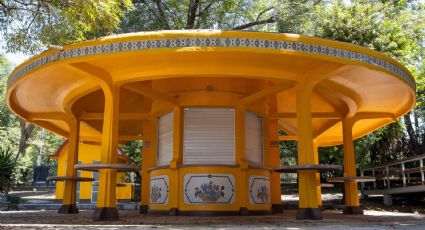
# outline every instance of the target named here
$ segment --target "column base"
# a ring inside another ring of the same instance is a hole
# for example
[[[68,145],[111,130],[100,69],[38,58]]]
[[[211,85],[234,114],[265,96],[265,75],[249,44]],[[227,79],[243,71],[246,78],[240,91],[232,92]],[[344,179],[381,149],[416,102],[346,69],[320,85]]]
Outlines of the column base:
[[[283,213],[283,209],[282,204],[272,204],[271,210],[272,212],[272,214],[279,213]]]
[[[299,220],[322,220],[323,218],[321,211],[319,208],[299,208],[296,214],[296,219]]]
[[[58,213],[65,214],[74,214],[78,213],[78,209],[76,205],[77,204],[71,204],[67,205],[63,205],[58,209]]]
[[[249,212],[247,208],[243,207],[241,207],[239,213],[241,214],[239,215],[245,216],[249,215]]]
[[[176,208],[171,208],[169,212],[169,215],[172,216],[177,216],[179,214],[179,210]]]
[[[148,212],[149,206],[147,205],[141,205],[139,208],[139,213],[142,214],[147,214]]]
[[[100,207],[96,208],[93,214],[93,220],[98,221],[112,221],[119,220],[119,216],[116,207],[103,207],[99,208]]]
[[[362,208],[358,206],[346,206],[343,210],[343,214],[350,215],[363,215],[364,213]]]

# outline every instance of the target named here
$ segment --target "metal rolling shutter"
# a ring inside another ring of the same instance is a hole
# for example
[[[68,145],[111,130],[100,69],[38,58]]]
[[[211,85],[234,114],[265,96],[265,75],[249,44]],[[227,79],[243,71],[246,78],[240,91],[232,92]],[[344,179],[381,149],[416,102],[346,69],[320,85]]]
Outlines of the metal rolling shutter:
[[[250,165],[257,166],[263,166],[263,146],[262,123],[262,118],[251,112],[245,112],[245,140],[246,154],[246,158]]]
[[[186,108],[184,114],[184,164],[235,164],[235,115],[233,109],[223,108]]]
[[[173,158],[173,112],[161,116],[158,120],[158,149],[157,162],[157,166],[168,165],[170,164],[170,162]]]

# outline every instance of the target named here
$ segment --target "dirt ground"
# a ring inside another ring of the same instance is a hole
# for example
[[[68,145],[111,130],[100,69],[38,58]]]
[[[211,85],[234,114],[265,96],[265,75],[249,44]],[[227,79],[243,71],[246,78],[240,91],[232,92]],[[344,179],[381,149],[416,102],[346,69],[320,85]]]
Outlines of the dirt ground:
[[[288,229],[292,230],[299,229],[361,229],[365,230],[374,229],[419,229],[423,230],[425,225],[425,216],[420,214],[414,214],[398,213],[378,211],[366,211],[364,215],[344,215],[339,211],[335,211],[327,210],[323,212],[324,220],[316,221],[299,221],[295,220],[295,210],[286,210],[281,214],[262,216],[243,216],[209,217],[171,216],[158,216],[144,215],[140,214],[136,211],[120,211],[120,220],[112,222],[96,222],[91,219],[92,211],[82,211],[78,214],[59,214],[55,211],[41,211],[18,211],[0,212],[0,229]]]
[[[425,200],[418,200],[398,199],[394,201],[394,206],[387,207],[382,204],[382,197],[370,197],[362,202],[365,212],[364,216],[343,215],[340,209],[342,199],[342,195],[338,193],[326,193],[322,195],[325,211],[322,212],[325,220],[315,221],[295,221],[296,208],[298,207],[298,198],[297,194],[281,196],[286,210],[281,214],[262,216],[203,217],[175,216],[155,216],[139,214],[137,210],[120,210],[120,220],[112,222],[98,222],[91,220],[92,210],[81,210],[79,214],[58,214],[56,210],[10,211],[0,213],[0,229],[288,229],[292,230],[305,229],[360,229],[364,230],[375,229],[425,229]],[[10,194],[21,197],[27,203],[52,201],[53,196],[51,192],[40,191],[36,192],[18,192]]]

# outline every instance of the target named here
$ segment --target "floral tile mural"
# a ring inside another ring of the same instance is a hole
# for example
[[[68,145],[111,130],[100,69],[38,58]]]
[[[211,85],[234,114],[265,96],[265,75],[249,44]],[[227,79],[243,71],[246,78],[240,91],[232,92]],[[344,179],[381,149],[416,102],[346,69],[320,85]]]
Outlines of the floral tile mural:
[[[164,205],[168,203],[169,185],[169,179],[168,175],[160,175],[158,176],[152,176],[150,182],[150,203],[153,204],[164,204]]]
[[[269,177],[265,176],[250,176],[249,179],[249,196],[250,204],[266,204],[270,203],[270,184]]]
[[[207,203],[212,204],[231,204],[234,202],[235,198],[234,176],[231,174],[186,174],[184,178],[184,202],[187,204],[203,204]]]

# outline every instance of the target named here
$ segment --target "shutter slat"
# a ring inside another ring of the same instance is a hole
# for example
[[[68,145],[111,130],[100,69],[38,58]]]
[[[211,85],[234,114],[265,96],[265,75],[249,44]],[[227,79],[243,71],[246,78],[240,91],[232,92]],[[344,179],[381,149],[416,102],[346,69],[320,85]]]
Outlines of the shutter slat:
[[[263,166],[263,142],[262,125],[262,121],[261,117],[260,117],[255,114],[250,112],[245,112],[245,138],[246,158],[250,165]]]
[[[184,124],[184,164],[235,164],[235,138],[234,109],[215,109],[191,108],[189,109],[185,109]]]
[[[171,160],[172,160],[173,154],[173,122],[174,124],[173,116],[173,112],[161,116],[158,120],[158,149],[157,164],[158,166],[169,165]]]

